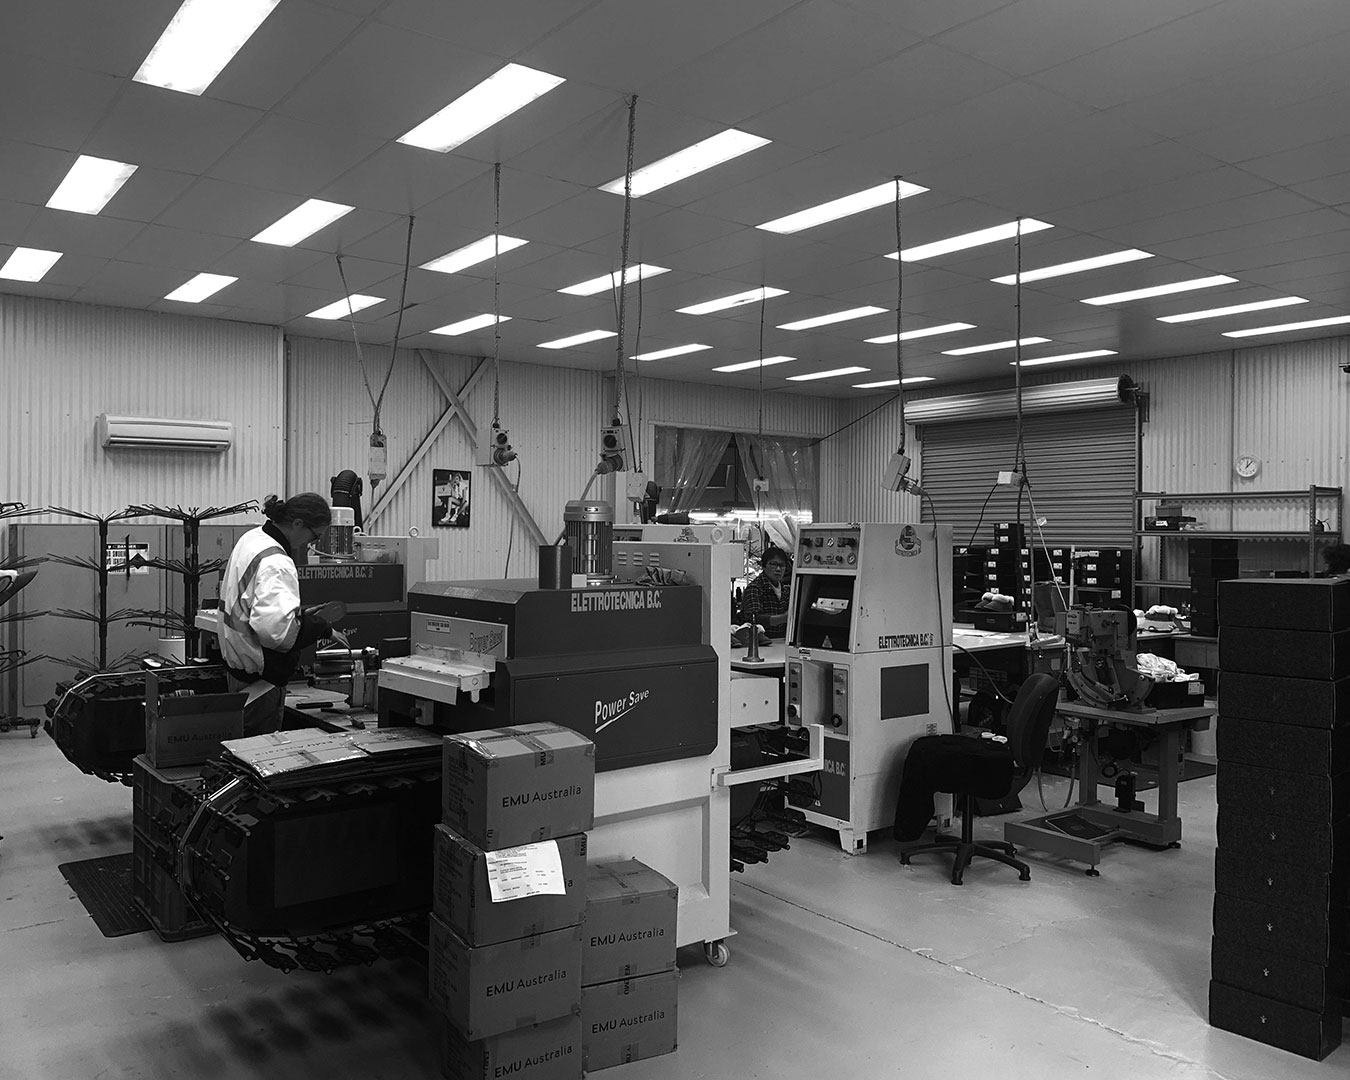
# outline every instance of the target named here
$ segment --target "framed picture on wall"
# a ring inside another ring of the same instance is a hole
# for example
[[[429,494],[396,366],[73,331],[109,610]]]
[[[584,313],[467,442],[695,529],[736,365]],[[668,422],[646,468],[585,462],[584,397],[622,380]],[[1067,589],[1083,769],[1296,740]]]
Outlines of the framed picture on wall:
[[[433,469],[433,495],[432,526],[455,527],[469,527],[470,521],[471,472],[467,471],[443,469]]]

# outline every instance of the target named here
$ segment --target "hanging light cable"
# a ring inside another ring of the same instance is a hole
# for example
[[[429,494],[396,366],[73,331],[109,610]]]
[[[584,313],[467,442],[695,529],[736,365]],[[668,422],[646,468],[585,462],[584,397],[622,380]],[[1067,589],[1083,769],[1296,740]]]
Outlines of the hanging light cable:
[[[616,355],[616,379],[613,415],[616,425],[620,422],[625,386],[626,362],[625,351],[625,330],[627,283],[631,229],[632,186],[635,146],[635,125],[637,98],[635,93],[629,100],[626,164],[624,183],[624,205],[621,247],[621,261],[619,274]]]
[[[898,453],[903,456],[906,450],[907,436],[905,417],[905,399],[904,394],[902,317],[903,297],[903,260],[897,258],[896,345],[896,354],[897,390],[899,405],[900,433]],[[894,202],[897,251],[902,251],[902,177],[898,175],[894,177],[895,189],[895,198]]]
[[[500,243],[500,206],[501,162],[496,162],[494,168],[493,303],[494,337],[493,366],[494,388],[493,427],[500,427],[500,376],[499,372],[500,326],[500,276],[499,265]]]

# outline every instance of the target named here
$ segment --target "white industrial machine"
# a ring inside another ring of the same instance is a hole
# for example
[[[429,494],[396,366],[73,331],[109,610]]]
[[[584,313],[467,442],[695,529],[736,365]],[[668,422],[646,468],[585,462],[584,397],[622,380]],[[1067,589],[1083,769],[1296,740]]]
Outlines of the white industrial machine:
[[[815,797],[797,803],[810,822],[838,831],[841,848],[852,855],[866,852],[868,832],[893,824],[901,767],[909,745],[919,736],[952,733],[951,526],[870,523],[803,525],[796,555],[786,649],[786,709],[788,725],[823,724],[824,760]]]

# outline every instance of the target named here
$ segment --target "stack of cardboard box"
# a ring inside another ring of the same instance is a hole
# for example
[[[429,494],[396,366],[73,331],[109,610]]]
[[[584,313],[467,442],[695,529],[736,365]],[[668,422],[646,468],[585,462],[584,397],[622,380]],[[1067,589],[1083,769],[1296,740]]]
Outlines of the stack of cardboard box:
[[[446,737],[444,750],[443,824],[436,829],[434,902],[429,945],[430,997],[441,1017],[442,1072],[455,1080],[478,1080],[509,1075],[527,1080],[579,1080],[583,1070],[581,1002],[586,836],[594,814],[594,744],[574,731],[551,724],[531,724]]]
[[[676,926],[678,902],[677,885],[637,860],[595,864],[588,869],[582,978],[582,1037],[585,1068],[589,1072],[674,1052],[677,1040],[677,1011]]]

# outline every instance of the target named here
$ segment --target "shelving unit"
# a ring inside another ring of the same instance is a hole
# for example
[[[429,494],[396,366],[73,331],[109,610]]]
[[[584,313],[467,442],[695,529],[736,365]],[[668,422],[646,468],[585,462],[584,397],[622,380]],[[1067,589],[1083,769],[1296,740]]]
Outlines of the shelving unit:
[[[1144,541],[1154,538],[1207,538],[1255,541],[1292,541],[1307,542],[1305,574],[1312,576],[1318,571],[1318,545],[1340,542],[1342,523],[1342,488],[1312,485],[1304,489],[1227,492],[1178,493],[1174,492],[1135,492],[1135,523],[1136,567],[1144,567]],[[1199,529],[1187,531],[1145,530],[1143,526],[1145,503],[1164,501],[1189,506],[1204,503],[1226,505],[1226,516],[1231,520],[1243,504],[1268,503],[1288,505],[1284,512],[1301,514],[1306,527],[1283,529]],[[1136,577],[1135,589],[1186,590],[1190,588],[1189,579],[1150,579]]]

